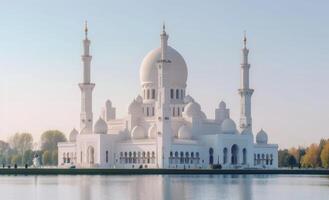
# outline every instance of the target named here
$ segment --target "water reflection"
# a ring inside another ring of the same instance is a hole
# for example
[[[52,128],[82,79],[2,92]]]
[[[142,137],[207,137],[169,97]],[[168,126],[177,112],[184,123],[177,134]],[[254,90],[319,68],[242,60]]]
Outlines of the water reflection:
[[[263,199],[285,199],[288,197],[291,199],[326,199],[329,195],[329,179],[325,176],[290,176],[268,175],[156,175],[144,176],[141,175],[137,176],[0,176],[0,191],[2,199],[46,199],[50,200],[54,199],[69,200],[81,199],[84,200],[95,199],[99,200],[106,199],[123,199],[160,200],[205,199],[209,200],[216,199],[236,199],[240,200]]]

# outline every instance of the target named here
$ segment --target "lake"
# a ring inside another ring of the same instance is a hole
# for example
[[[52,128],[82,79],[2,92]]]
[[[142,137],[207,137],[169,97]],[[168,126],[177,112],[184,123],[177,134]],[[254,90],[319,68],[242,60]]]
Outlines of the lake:
[[[112,199],[116,200],[133,199],[150,200],[161,199],[165,200],[174,199],[180,200],[185,199],[194,200],[198,199],[213,200],[239,199],[244,200],[252,199],[285,200],[283,199],[314,200],[329,199],[329,176],[293,175],[130,175],[99,176],[67,175],[60,175],[56,176],[0,176],[0,195],[1,199],[10,200],[33,200],[31,199],[50,200],[59,199],[64,200],[91,199],[95,200]]]

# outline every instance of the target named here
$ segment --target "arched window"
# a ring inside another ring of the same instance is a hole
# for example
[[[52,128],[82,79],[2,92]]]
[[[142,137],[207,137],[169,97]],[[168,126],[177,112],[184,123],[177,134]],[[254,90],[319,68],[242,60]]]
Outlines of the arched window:
[[[227,157],[228,151],[226,147],[223,149],[223,163],[226,164],[227,162]]]
[[[147,152],[147,163],[150,163],[150,152]]]
[[[152,107],[152,116],[156,115],[155,114],[155,109],[156,108]]]
[[[124,152],[124,162],[125,164],[128,163],[128,153],[126,152]]]
[[[257,157],[255,153],[254,155],[254,165],[258,164],[257,163]]]
[[[152,89],[152,99],[155,99],[155,89]]]
[[[238,147],[235,143],[233,146],[232,144],[231,151],[231,164],[235,165],[238,164]]]
[[[269,165],[269,154],[266,154],[266,165]]]
[[[270,154],[270,165],[274,164],[273,163],[273,154]]]
[[[184,160],[184,153],[182,152],[180,152],[180,164],[183,164]]]
[[[128,159],[129,163],[132,163],[132,152],[129,152],[129,158]]]
[[[185,154],[185,163],[187,163],[188,165],[189,161],[189,153],[187,151]]]
[[[108,163],[108,151],[106,151],[106,163]]]
[[[179,91],[180,90],[176,89],[176,99],[179,99]]]
[[[209,148],[209,164],[212,165],[213,165],[214,159],[213,160],[213,155],[214,151],[213,148]]]
[[[141,152],[137,152],[137,163],[140,163],[141,159]]]
[[[175,116],[175,107],[173,107],[172,110],[172,116]]]
[[[66,163],[66,155],[67,154],[63,153],[63,163]]]
[[[184,99],[183,89],[181,89],[181,99]]]
[[[265,155],[263,153],[261,159],[261,164],[263,165],[265,162]]]
[[[257,165],[261,164],[260,163],[260,154],[257,154]]]
[[[247,152],[246,148],[244,148],[242,154],[243,152],[243,163],[244,165],[247,164]]]
[[[143,152],[142,153],[142,162],[145,163],[146,155],[145,151]]]
[[[136,152],[133,152],[133,163],[136,163],[137,162],[136,158],[137,156]]]
[[[149,107],[147,107],[146,110],[146,116],[149,116]]]
[[[178,164],[179,156],[178,152],[176,150],[175,155],[175,164]]]
[[[94,154],[94,148],[91,146],[90,145],[87,149],[87,163],[90,164],[94,164],[94,157],[95,159]]]
[[[171,99],[174,99],[174,90],[172,89],[171,88],[170,93]]]
[[[71,158],[68,152],[67,153],[67,163],[70,163],[71,162]]]
[[[177,116],[178,116],[182,115],[180,113],[180,107],[177,107]]]
[[[151,90],[147,89],[147,99],[150,99],[150,91]]]

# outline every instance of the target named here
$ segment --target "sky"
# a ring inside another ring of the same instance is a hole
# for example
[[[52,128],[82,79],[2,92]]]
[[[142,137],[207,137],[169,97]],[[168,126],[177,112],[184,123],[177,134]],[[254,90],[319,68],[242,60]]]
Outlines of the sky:
[[[96,85],[93,95],[94,120],[98,118],[100,111],[106,100],[110,99],[117,110],[117,117],[126,116],[128,104],[140,93],[139,68],[143,57],[151,50],[161,45],[159,36],[164,20],[169,38],[169,44],[182,54],[188,66],[187,92],[201,104],[203,110],[209,118],[214,118],[214,112],[221,99],[225,101],[231,112],[231,118],[238,122],[240,109],[238,92],[240,75],[240,63],[243,31],[247,30],[251,80],[250,85],[255,91],[252,97],[253,130],[255,135],[262,127],[268,134],[270,143],[278,143],[280,148],[309,144],[329,137],[328,121],[329,117],[329,50],[328,1],[289,0],[263,1],[256,0],[240,1],[157,0],[121,1],[108,0],[104,1],[64,0],[49,1],[39,0],[20,1],[16,0],[0,0],[0,139],[5,140],[17,132],[29,132],[38,140],[42,132],[49,129],[58,129],[68,135],[72,128],[79,128],[80,91],[78,85],[82,78],[82,67],[81,58],[84,20],[88,20],[92,57],[92,80]]]

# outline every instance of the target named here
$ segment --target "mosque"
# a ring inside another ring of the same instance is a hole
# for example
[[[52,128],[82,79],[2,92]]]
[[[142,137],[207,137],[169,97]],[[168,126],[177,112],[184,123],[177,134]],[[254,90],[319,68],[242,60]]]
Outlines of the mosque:
[[[224,168],[278,168],[278,144],[268,144],[268,135],[264,130],[260,130],[254,139],[252,127],[251,98],[254,91],[249,85],[249,70],[247,40],[244,35],[242,52],[240,89],[238,91],[240,98],[240,116],[238,128],[230,116],[230,111],[222,100],[215,110],[215,119],[208,119],[202,110],[200,104],[192,97],[186,94],[188,71],[186,63],[182,55],[172,47],[168,45],[168,36],[164,25],[160,37],[160,47],[152,50],[144,57],[140,67],[140,79],[141,93],[129,104],[127,116],[120,118],[116,118],[116,109],[110,100],[106,101],[101,115],[93,124],[92,95],[95,84],[91,82],[91,66],[90,41],[88,37],[88,29],[86,24],[83,43],[84,51],[82,56],[83,68],[83,79],[79,86],[81,94],[80,130],[73,129],[69,136],[69,141],[58,143],[58,167],[65,167],[75,166],[79,168],[177,168],[206,169],[219,164]]]

